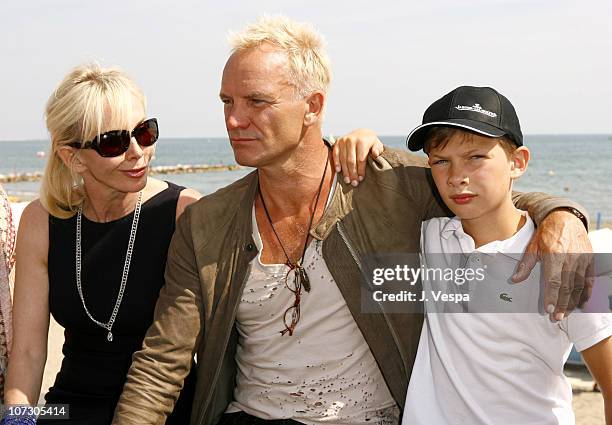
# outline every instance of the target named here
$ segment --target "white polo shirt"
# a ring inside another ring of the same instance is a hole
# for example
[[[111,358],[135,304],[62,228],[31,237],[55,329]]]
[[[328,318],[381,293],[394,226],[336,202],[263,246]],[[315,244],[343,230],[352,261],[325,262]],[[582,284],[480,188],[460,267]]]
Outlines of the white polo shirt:
[[[571,386],[563,374],[563,366],[570,352],[572,343],[581,351],[612,335],[612,314],[599,314],[575,312],[560,322],[552,323],[546,314],[530,313],[491,313],[491,311],[502,311],[510,305],[523,312],[530,300],[539,301],[540,273],[537,267],[525,283],[512,285],[507,279],[486,279],[479,283],[499,304],[500,310],[492,310],[490,304],[484,308],[489,313],[432,313],[440,310],[440,304],[425,303],[427,313],[410,382],[402,421],[402,425],[487,424],[571,424],[575,422],[571,401]],[[439,254],[465,254],[468,263],[473,260],[486,265],[486,276],[501,276],[510,277],[534,232],[534,224],[527,215],[527,222],[514,236],[506,240],[492,242],[476,249],[473,239],[465,233],[458,218],[436,218],[423,223],[421,237],[424,266],[438,266],[453,266],[453,257]],[[448,283],[423,281],[424,292]],[[467,311],[479,311],[482,299],[469,304]],[[463,290],[474,294],[473,284]]]

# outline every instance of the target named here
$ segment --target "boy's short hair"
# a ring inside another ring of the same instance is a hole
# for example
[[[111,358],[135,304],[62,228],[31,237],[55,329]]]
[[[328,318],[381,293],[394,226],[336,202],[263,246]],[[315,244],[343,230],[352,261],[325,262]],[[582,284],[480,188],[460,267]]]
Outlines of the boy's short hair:
[[[498,138],[505,137],[517,146],[523,146],[523,137],[516,111],[508,99],[491,87],[459,86],[431,104],[424,113],[421,125],[412,130],[406,141],[409,150],[416,151],[423,149],[425,143],[428,130],[437,126],[451,127],[476,133],[485,136]]]
[[[428,129],[424,137],[425,142],[423,148],[424,152],[428,155],[431,149],[440,148],[444,148],[450,139],[455,135],[460,134],[464,137],[462,141],[470,140],[473,135],[479,135],[477,133],[459,128],[447,126],[435,126]],[[518,147],[516,143],[506,136],[504,136],[495,138],[506,153],[509,158]]]

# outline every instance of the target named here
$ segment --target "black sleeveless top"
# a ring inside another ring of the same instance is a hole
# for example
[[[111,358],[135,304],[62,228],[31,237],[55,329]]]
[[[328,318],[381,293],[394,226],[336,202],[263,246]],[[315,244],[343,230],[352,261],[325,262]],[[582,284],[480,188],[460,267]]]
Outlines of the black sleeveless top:
[[[141,348],[145,333],[152,322],[154,309],[160,290],[164,283],[164,272],[169,244],[175,227],[177,201],[182,187],[169,183],[169,187],[143,203],[141,210],[125,292],[112,330],[113,342],[107,340],[107,330],[94,323],[86,314],[76,286],[75,258],[76,216],[66,219],[49,216],[49,246],[48,263],[50,312],[58,323],[65,328],[64,359],[54,385],[46,396],[48,402],[90,403],[96,400],[110,400],[113,409],[122,390],[131,362],[132,354]],[[107,223],[93,222],[82,216],[82,256],[81,276],[83,296],[88,309],[96,320],[107,324],[117,300],[134,213]],[[193,367],[180,399],[194,396],[186,393],[195,379]],[[184,400],[175,407],[191,408],[191,399],[186,404]]]

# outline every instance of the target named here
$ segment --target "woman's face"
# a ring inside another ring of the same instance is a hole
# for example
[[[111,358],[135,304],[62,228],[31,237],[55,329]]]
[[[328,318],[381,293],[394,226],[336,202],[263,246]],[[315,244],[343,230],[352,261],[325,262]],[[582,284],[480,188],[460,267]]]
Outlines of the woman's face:
[[[125,153],[115,157],[103,157],[93,149],[81,149],[76,152],[77,159],[80,164],[77,170],[83,178],[87,192],[94,190],[113,191],[127,193],[137,192],[143,189],[146,185],[150,162],[155,152],[155,146],[144,147],[139,145],[133,136],[128,149]],[[114,130],[127,130],[131,132],[136,126],[146,119],[143,103],[134,97],[130,115],[125,121],[129,123],[128,128],[117,128],[118,125],[111,123],[105,123],[101,131],[102,133]]]

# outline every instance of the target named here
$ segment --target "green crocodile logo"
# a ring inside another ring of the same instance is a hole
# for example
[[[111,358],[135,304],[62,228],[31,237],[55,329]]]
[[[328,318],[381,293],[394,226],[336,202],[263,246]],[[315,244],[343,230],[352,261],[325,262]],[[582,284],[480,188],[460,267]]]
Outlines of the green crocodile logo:
[[[512,297],[511,297],[506,293],[501,293],[499,296],[499,298],[507,302],[512,302]]]

